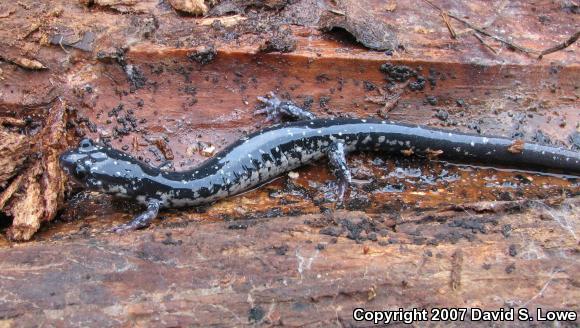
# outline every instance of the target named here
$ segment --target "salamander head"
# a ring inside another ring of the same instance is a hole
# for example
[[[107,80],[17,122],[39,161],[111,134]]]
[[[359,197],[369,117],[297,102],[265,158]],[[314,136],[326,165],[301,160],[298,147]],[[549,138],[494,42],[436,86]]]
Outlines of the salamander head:
[[[88,189],[115,194],[126,194],[128,185],[133,178],[132,173],[134,173],[136,164],[131,161],[129,156],[111,148],[101,146],[96,144],[91,139],[83,139],[79,144],[77,148],[67,151],[60,156],[60,163],[63,170],[77,182]]]

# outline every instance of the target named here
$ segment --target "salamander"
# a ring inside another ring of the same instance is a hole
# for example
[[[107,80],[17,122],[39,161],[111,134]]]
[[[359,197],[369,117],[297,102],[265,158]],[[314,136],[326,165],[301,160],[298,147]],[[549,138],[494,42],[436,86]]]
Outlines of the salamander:
[[[266,106],[257,112],[268,115],[268,120],[277,121],[286,116],[296,121],[277,124],[242,138],[193,169],[179,172],[164,171],[141,162],[121,151],[97,144],[89,139],[82,140],[77,148],[63,153],[60,158],[61,167],[77,181],[89,189],[132,199],[146,206],[146,210],[131,221],[113,229],[118,232],[146,227],[157,215],[161,208],[172,208],[205,204],[246,191],[298,167],[326,157],[337,180],[337,200],[341,202],[352,178],[346,160],[346,154],[353,152],[379,151],[394,154],[410,154],[430,158],[434,157],[451,162],[481,163],[542,171],[556,170],[569,175],[580,175],[580,152],[530,143],[516,142],[507,138],[461,133],[418,125],[403,124],[385,120],[340,118],[320,119],[289,101],[281,101],[273,95],[269,98],[259,98]]]

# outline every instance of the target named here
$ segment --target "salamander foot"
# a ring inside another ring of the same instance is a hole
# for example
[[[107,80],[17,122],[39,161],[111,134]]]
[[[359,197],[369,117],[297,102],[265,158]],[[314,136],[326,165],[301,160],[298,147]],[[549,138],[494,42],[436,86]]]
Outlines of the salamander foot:
[[[275,123],[282,121],[283,118],[287,118],[291,120],[311,120],[317,118],[314,114],[306,110],[299,107],[291,101],[281,101],[272,91],[269,98],[263,97],[257,97],[257,99],[265,105],[263,108],[257,110],[254,114],[266,114],[267,116],[266,121],[271,121]]]
[[[149,200],[146,211],[140,214],[134,218],[128,223],[117,226],[109,230],[110,232],[121,233],[128,231],[133,230],[141,229],[146,227],[150,224],[152,220],[156,218],[158,214],[160,206],[159,201],[155,200]]]
[[[342,204],[344,200],[345,193],[349,186],[351,182],[351,174],[349,169],[347,165],[346,156],[346,151],[343,143],[337,142],[331,144],[327,152],[330,167],[337,179],[337,203]]]

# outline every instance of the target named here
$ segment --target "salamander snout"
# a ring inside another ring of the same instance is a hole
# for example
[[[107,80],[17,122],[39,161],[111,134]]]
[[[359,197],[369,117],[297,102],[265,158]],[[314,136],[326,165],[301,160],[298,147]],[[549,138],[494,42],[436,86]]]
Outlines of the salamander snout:
[[[93,167],[97,161],[103,157],[107,157],[101,152],[101,147],[95,145],[93,141],[89,139],[82,139],[77,148],[64,152],[60,157],[60,164],[65,172],[79,182],[83,182],[87,177],[91,171],[91,167]]]

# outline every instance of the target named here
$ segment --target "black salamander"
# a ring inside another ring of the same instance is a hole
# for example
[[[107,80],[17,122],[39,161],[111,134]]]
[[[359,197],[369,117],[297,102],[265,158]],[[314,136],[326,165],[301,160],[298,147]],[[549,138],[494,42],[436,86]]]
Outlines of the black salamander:
[[[75,179],[89,189],[133,199],[146,206],[147,210],[128,223],[115,228],[116,232],[146,227],[157,215],[160,208],[171,208],[197,205],[211,202],[243,192],[302,165],[327,157],[331,168],[338,180],[337,197],[340,202],[351,179],[346,159],[346,153],[357,151],[377,151],[399,154],[405,152],[427,157],[438,154],[438,158],[453,162],[471,163],[475,162],[541,171],[557,170],[569,175],[580,175],[580,152],[529,143],[522,144],[519,151],[507,150],[514,145],[513,140],[498,137],[467,134],[415,125],[411,125],[373,119],[316,119],[313,114],[285,101],[279,101],[273,94],[271,99],[258,98],[267,104],[259,113],[268,115],[268,120],[278,120],[283,116],[300,120],[292,123],[279,124],[254,133],[239,140],[192,170],[177,172],[167,172],[140,162],[126,153],[107,147],[97,145],[87,138],[81,141],[78,148],[65,152],[60,159],[63,169]]]

